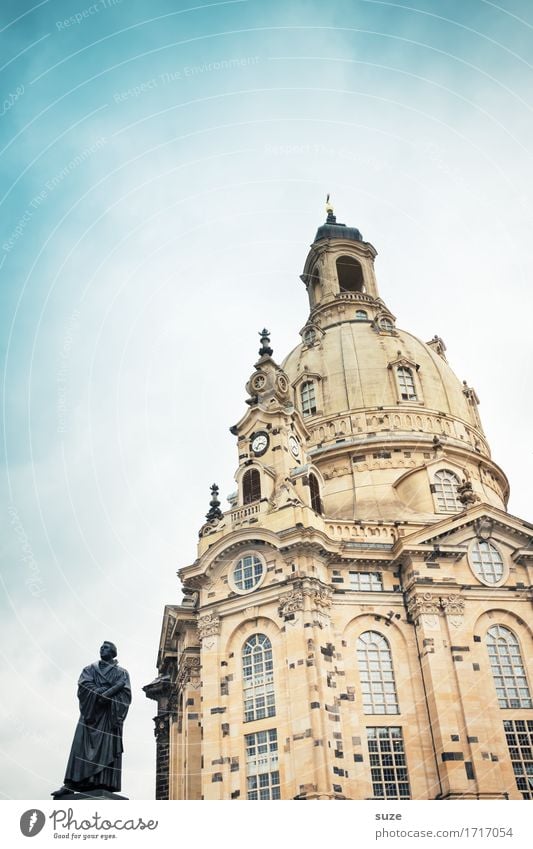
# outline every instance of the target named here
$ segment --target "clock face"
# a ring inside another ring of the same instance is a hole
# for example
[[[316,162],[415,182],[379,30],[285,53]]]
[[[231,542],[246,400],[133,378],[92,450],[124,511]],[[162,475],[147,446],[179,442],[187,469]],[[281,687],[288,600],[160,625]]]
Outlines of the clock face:
[[[295,459],[298,459],[300,455],[300,447],[298,442],[296,438],[292,435],[290,435],[288,441],[289,448],[290,452]]]
[[[252,440],[251,445],[252,450],[256,455],[260,455],[265,452],[267,448],[269,443],[269,439],[268,435],[264,432],[260,432],[255,434]]]

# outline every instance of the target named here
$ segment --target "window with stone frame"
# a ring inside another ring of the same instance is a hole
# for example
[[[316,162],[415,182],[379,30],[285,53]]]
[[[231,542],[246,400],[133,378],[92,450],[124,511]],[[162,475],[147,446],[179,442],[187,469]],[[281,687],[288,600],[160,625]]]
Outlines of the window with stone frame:
[[[413,372],[411,368],[404,366],[399,366],[396,368],[396,372],[401,401],[414,401],[418,400],[417,395]]]
[[[458,498],[457,488],[460,483],[459,478],[451,471],[447,469],[436,471],[431,489],[435,496],[437,512],[452,513],[457,512],[464,508]]]
[[[251,468],[244,473],[242,481],[243,501],[244,505],[252,503],[261,499],[261,482],[259,470]]]
[[[309,473],[309,483],[311,506],[313,510],[317,513],[321,515],[323,511],[322,507],[322,503],[320,495],[320,488],[319,483],[316,477],[313,473]]]
[[[512,765],[518,790],[520,791],[524,799],[533,799],[533,720],[505,720],[503,724]]]
[[[399,708],[392,661],[392,656],[388,640],[381,634],[374,631],[366,631],[359,636],[357,643],[357,656],[361,686],[363,708],[364,714],[399,714]]]
[[[280,789],[280,780],[278,752],[277,729],[271,729],[245,735],[247,794],[248,800],[273,800],[281,798]]]
[[[351,571],[349,573],[350,589],[364,592],[379,591],[383,591],[383,585],[382,574],[378,572],[359,572]]]
[[[401,727],[367,727],[367,737],[373,794],[373,799],[410,799],[410,788],[404,743]]]
[[[314,381],[304,381],[300,388],[300,394],[302,413],[304,417],[307,416],[315,415],[317,411],[316,396],[316,391]]]
[[[255,588],[260,582],[264,574],[264,565],[261,559],[255,554],[250,553],[243,556],[238,559],[233,569],[232,578],[235,588],[239,591],[246,592]]]
[[[530,710],[533,706],[518,638],[511,630],[501,625],[494,625],[487,630],[486,642],[496,691],[500,708],[505,709],[525,708]]]
[[[476,538],[471,545],[469,555],[470,563],[474,572],[479,579],[488,585],[492,585],[500,582],[504,576],[505,570],[503,559],[498,549],[493,544],[486,540],[481,540]]]
[[[273,674],[273,655],[271,641],[265,634],[257,633],[247,638],[244,644],[242,652],[243,697],[244,701],[244,721],[247,722],[275,716],[275,698]]]

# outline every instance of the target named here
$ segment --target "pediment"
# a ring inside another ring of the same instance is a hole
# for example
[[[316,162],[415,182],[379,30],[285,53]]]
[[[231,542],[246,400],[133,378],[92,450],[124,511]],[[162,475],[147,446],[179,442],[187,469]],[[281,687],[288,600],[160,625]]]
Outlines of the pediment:
[[[308,380],[314,380],[319,382],[323,379],[321,375],[317,372],[311,371],[304,365],[301,371],[291,384],[292,387],[295,388],[300,384]]]
[[[467,538],[476,536],[481,539],[497,539],[512,549],[514,560],[533,557],[533,525],[485,503],[482,503],[460,513],[449,516],[435,524],[401,538],[397,544],[398,555],[406,551],[427,546],[442,546],[444,550],[459,545]]]
[[[388,368],[391,369],[397,367],[401,367],[410,368],[419,371],[420,365],[413,360],[410,359],[398,352],[399,356],[393,360],[388,363]]]

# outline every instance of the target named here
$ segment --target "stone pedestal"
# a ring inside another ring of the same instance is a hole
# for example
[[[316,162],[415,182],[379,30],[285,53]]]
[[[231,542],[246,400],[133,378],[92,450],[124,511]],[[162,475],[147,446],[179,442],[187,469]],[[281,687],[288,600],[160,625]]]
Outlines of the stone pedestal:
[[[58,793],[57,791],[51,794],[54,800],[60,802],[67,802],[83,800],[92,800],[96,799],[101,800],[128,800],[128,797],[123,796],[104,789],[95,789],[85,792],[70,791],[67,793]]]

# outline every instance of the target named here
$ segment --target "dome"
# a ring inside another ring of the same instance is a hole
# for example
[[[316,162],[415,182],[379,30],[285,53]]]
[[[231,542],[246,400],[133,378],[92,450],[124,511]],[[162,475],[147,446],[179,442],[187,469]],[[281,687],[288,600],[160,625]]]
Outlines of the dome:
[[[383,320],[383,307],[373,299],[354,304],[353,318],[347,316],[348,309],[333,315],[333,306],[315,315],[303,332],[304,341],[288,355],[282,366],[293,389],[295,406],[300,412],[309,433],[306,446],[308,462],[321,478],[325,515],[334,519],[369,518],[373,516],[386,521],[400,518],[407,522],[434,521],[441,508],[434,495],[442,475],[454,482],[454,511],[461,508],[455,488],[463,481],[473,481],[476,499],[504,508],[508,490],[506,478],[490,458],[490,451],[480,423],[475,393],[458,379],[443,356],[443,346],[434,350],[435,340],[427,344],[406,331],[396,330],[390,313]],[[376,309],[378,316],[368,317]]]
[[[343,223],[337,222],[336,216],[334,215],[333,208],[329,202],[330,197],[328,194],[326,205],[327,215],[326,222],[318,228],[313,244],[324,239],[330,240],[335,239],[362,242],[363,238],[361,233],[357,228],[349,227]]]
[[[374,268],[375,248],[363,240],[359,230],[337,222],[330,205],[327,216],[308,252],[301,278],[307,290],[310,312],[302,333],[303,342],[290,353],[282,365],[293,392],[293,402],[307,429],[306,452],[309,469],[320,478],[324,514],[332,519],[377,518],[387,521],[434,521],[443,510],[461,510],[461,498],[482,501],[504,509],[509,486],[501,470],[493,463],[480,421],[476,392],[458,379],[446,361],[444,342],[437,336],[427,343],[395,326],[395,318],[380,296]],[[439,494],[445,485],[452,493],[448,501]]]
[[[400,408],[397,387],[390,374],[392,365],[400,361],[413,369],[420,387],[420,404],[410,403],[409,410],[419,406],[422,412],[430,410],[443,415],[459,419],[475,427],[477,423],[472,416],[471,406],[464,393],[464,387],[445,360],[426,344],[408,332],[379,333],[371,321],[347,321],[325,328],[319,344],[311,346],[302,343],[289,354],[282,366],[293,384],[303,372],[319,375],[323,385],[321,415],[328,417],[345,412],[383,407]]]
[[[318,242],[322,239],[341,239],[355,241],[363,241],[363,237],[361,233],[357,228],[351,227],[341,223],[325,223],[319,227],[315,236],[314,242]]]

